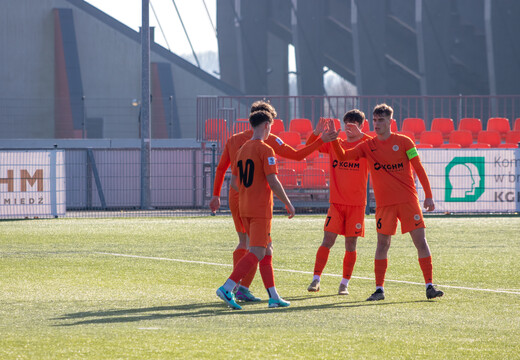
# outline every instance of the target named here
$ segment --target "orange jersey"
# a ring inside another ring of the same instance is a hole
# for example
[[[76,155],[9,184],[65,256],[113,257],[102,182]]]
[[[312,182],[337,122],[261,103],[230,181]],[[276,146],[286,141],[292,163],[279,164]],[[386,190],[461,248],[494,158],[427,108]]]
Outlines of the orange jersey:
[[[358,206],[366,206],[367,180],[368,169],[366,159],[362,158],[355,160],[340,161],[334,150],[331,143],[325,143],[318,148],[320,152],[329,154],[330,170],[329,201],[336,204]],[[371,138],[366,135],[358,141],[350,143],[345,140],[338,140],[344,149],[349,149],[353,148],[360,143]],[[312,134],[309,139],[311,142],[316,135]]]
[[[420,165],[415,145],[411,139],[403,135],[392,133],[389,138],[383,141],[375,137],[369,140],[362,142],[353,149],[347,152],[346,159],[356,159],[360,157],[366,158],[368,162],[371,174],[376,202],[378,207],[404,203],[412,201],[417,202],[418,197],[412,172],[411,161],[413,158],[417,158],[416,162]],[[427,178],[424,172],[424,177]]]
[[[227,141],[216,170],[213,193],[214,196],[220,196],[221,189],[227,169],[231,166],[231,170],[233,171],[233,164],[236,164],[236,154],[245,142],[251,139],[254,131],[250,129],[234,135]],[[283,157],[293,160],[301,160],[317,149],[323,144],[323,140],[320,138],[304,148],[297,150],[286,144],[278,137],[274,134],[270,134],[265,143],[272,147],[275,153]]]
[[[236,165],[232,171],[233,175],[237,177],[239,192],[239,209],[241,218],[272,218],[273,208],[273,194],[266,177],[271,174],[277,174],[277,168],[274,152],[271,147],[260,140],[250,140],[245,143],[238,152],[236,158]]]

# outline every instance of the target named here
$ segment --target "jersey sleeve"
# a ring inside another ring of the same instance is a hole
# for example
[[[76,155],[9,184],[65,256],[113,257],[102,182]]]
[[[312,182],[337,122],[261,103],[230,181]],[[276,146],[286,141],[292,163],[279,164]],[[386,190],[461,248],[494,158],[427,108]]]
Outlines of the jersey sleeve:
[[[226,172],[230,165],[230,161],[229,148],[228,143],[226,143],[224,150],[222,154],[218,165],[216,169],[213,190],[213,196],[220,196],[221,190],[224,180]]]
[[[276,162],[275,154],[273,149],[267,146],[263,152],[263,162],[264,172],[266,176],[272,174],[277,174],[278,172]]]
[[[314,132],[311,132],[306,142],[306,145],[309,145],[313,143],[319,139],[322,139],[319,136],[314,134]],[[329,151],[330,147],[325,145],[327,145],[327,143],[323,143],[318,149],[319,152],[325,153],[329,153]]]
[[[410,159],[411,164],[413,167],[422,186],[424,190],[426,199],[427,198],[433,198],[433,196],[430,183],[427,175],[418,155]],[[408,155],[408,150],[407,153]]]
[[[333,141],[332,142],[332,146],[337,156],[340,161],[355,160],[359,159],[361,157],[365,157],[364,152],[362,147],[364,143],[363,142],[359,144],[352,149],[345,150],[341,145],[339,141],[340,140],[335,140]]]
[[[297,150],[286,144],[280,139],[276,136],[274,142],[269,142],[269,145],[272,147],[276,154],[285,158],[298,161],[302,160],[320,147],[324,143],[321,137],[312,143],[313,144],[308,145],[301,149]]]

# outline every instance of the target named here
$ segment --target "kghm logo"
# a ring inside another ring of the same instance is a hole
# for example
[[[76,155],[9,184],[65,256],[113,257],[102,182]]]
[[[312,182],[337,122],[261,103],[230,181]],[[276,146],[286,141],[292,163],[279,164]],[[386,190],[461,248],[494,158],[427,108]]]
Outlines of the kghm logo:
[[[361,168],[359,162],[353,162],[343,161],[339,162],[338,160],[334,160],[332,164],[333,168],[335,168],[339,165],[340,168],[357,169]]]
[[[485,157],[455,157],[447,166],[445,170],[445,202],[476,202],[485,191]]]
[[[397,171],[402,170],[404,169],[404,165],[403,163],[393,164],[386,164],[374,163],[374,169],[377,170],[384,169],[382,170],[393,171]]]

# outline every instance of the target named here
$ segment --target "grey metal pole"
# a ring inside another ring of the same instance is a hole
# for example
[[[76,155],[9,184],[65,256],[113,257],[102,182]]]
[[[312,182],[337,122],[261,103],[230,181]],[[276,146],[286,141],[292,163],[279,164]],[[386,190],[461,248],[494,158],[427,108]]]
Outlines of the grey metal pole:
[[[150,122],[150,41],[149,14],[149,0],[142,0],[142,23],[141,30],[142,70],[141,82],[142,88],[141,97],[142,95],[141,106],[141,209],[150,209],[150,195],[151,189],[150,184],[151,142],[150,135],[151,131]]]

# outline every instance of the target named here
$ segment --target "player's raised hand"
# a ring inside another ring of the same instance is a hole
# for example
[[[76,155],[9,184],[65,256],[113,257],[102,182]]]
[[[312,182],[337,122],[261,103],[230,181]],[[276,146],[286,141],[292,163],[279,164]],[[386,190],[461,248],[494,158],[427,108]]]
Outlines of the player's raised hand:
[[[290,204],[286,205],[286,209],[289,215],[288,218],[290,219],[294,217],[295,215],[295,209],[292,204],[293,203],[288,203]]]
[[[348,136],[355,138],[360,138],[364,135],[363,134],[357,125],[353,123],[346,123],[345,126],[345,130]]]
[[[333,130],[329,130],[323,133],[322,133],[321,137],[324,143],[330,142],[336,140],[339,135],[340,131],[340,130],[335,131],[337,130],[331,129]]]
[[[430,212],[435,210],[435,206],[434,202],[432,198],[425,198],[424,203],[424,205],[423,205],[426,210],[426,211]]]
[[[326,130],[326,119],[320,117],[320,119],[317,124],[315,129],[314,132],[315,135],[318,135],[322,133]]]

